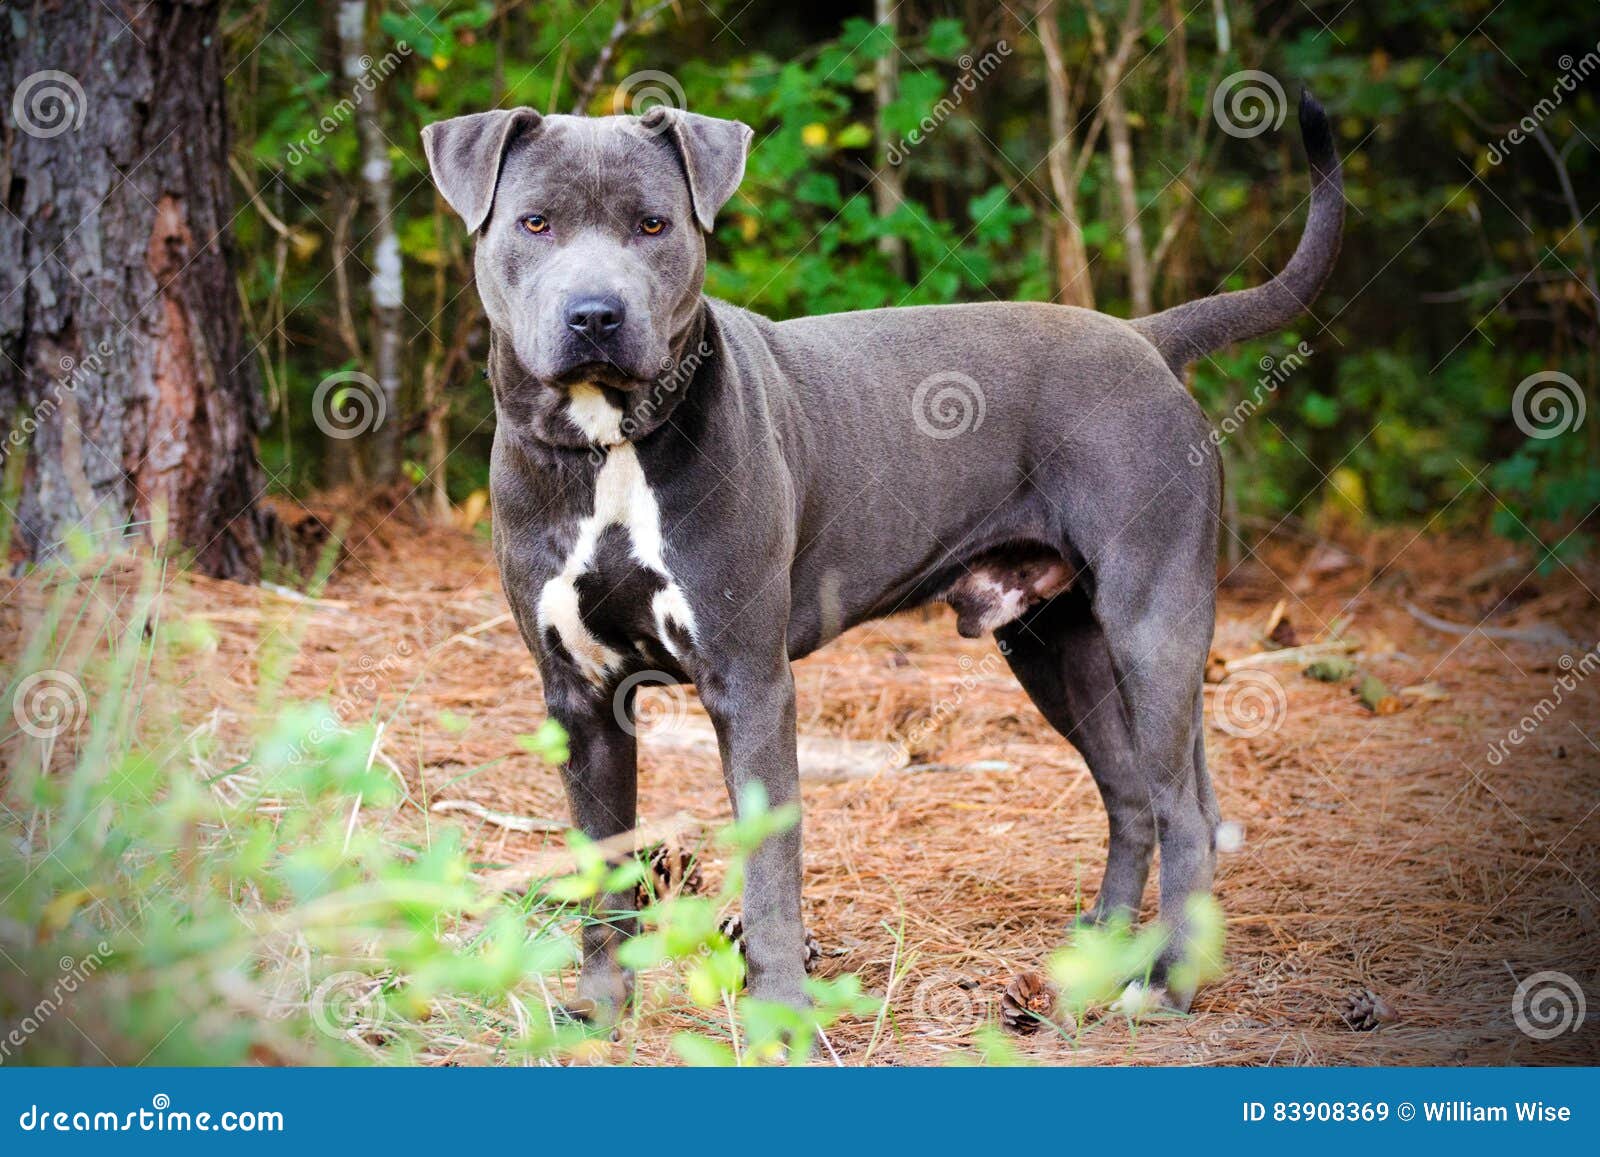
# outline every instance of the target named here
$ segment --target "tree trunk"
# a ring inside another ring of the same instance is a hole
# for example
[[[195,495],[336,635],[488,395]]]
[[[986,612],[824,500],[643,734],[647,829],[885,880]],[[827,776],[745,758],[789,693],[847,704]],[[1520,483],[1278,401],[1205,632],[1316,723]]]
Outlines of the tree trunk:
[[[1047,158],[1050,181],[1059,219],[1053,223],[1057,292],[1056,299],[1063,304],[1093,308],[1094,298],[1086,250],[1081,230],[1075,184],[1070,177],[1073,150],[1071,96],[1057,28],[1056,0],[1040,0],[1036,27],[1046,62],[1047,94],[1047,114],[1050,148]]]
[[[230,262],[232,199],[229,186],[218,0],[155,0],[142,6],[65,3],[10,4],[0,20],[0,99],[5,103],[0,180],[6,210],[0,219],[0,454],[26,453],[17,519],[18,543],[33,559],[53,556],[71,529],[87,529],[101,548],[130,531],[145,536],[164,509],[167,531],[208,574],[247,580],[260,574],[263,523],[255,505],[262,484],[253,438],[266,419]]]
[[[1142,12],[1141,0],[1129,0],[1116,51],[1105,57],[1103,72],[1103,103],[1113,179],[1122,220],[1122,232],[1126,250],[1131,311],[1134,316],[1144,316],[1152,311],[1150,264],[1140,219],[1126,99],[1122,86],[1131,52],[1140,31]],[[1090,10],[1089,17],[1097,49],[1105,56],[1104,36],[1097,16]]]
[[[353,87],[354,114],[362,144],[362,180],[374,219],[370,233],[373,240],[370,292],[372,310],[371,363],[379,397],[369,438],[371,472],[378,483],[390,482],[398,476],[400,467],[402,322],[403,296],[401,248],[394,223],[393,177],[386,138],[381,127],[376,79],[367,50],[367,0],[341,0],[338,19],[344,75]]]
[[[875,214],[880,219],[890,217],[904,200],[904,176],[897,164],[891,163],[892,144],[886,118],[888,109],[898,96],[899,50],[893,49],[880,55],[875,65],[875,98],[877,122],[877,174],[873,184]],[[908,273],[905,239],[897,235],[886,235],[878,238],[878,249],[886,258],[897,277],[905,279]],[[892,43],[898,40],[898,4],[890,0],[875,0],[875,20]],[[898,159],[898,150],[892,155]]]

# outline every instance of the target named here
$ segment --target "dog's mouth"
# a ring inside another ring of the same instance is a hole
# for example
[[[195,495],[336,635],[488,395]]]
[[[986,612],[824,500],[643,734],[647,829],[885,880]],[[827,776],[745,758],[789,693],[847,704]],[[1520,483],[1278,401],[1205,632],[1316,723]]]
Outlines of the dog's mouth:
[[[629,390],[641,383],[641,378],[636,371],[608,360],[592,360],[573,365],[556,374],[551,380],[551,384],[560,388],[567,388],[581,384],[603,385],[621,390]]]

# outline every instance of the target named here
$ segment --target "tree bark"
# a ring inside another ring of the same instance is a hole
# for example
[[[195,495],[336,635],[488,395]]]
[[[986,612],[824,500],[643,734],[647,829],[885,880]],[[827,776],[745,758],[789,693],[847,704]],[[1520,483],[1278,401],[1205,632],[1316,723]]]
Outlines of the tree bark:
[[[401,247],[393,219],[393,177],[386,138],[381,126],[376,82],[367,48],[367,0],[341,0],[338,19],[344,75],[353,87],[354,114],[362,144],[362,181],[374,218],[370,232],[373,242],[369,289],[372,309],[371,364],[382,404],[368,437],[371,472],[378,483],[390,482],[399,475],[401,421],[403,290]]]
[[[1063,304],[1093,308],[1094,298],[1087,255],[1081,229],[1075,182],[1071,177],[1073,147],[1071,95],[1057,27],[1056,0],[1040,0],[1036,26],[1046,63],[1047,93],[1047,124],[1050,140],[1048,172],[1059,218],[1052,225],[1056,269],[1057,300]]]
[[[74,527],[88,530],[101,548],[126,535],[148,536],[164,510],[167,535],[192,552],[196,567],[213,575],[247,580],[259,576],[264,524],[255,504],[262,484],[253,438],[266,420],[230,260],[232,201],[226,166],[227,149],[218,0],[154,0],[143,7],[86,3],[10,4],[0,20],[0,98],[4,103],[0,166],[0,383],[0,454],[25,454],[15,540],[32,559],[54,556]]]
[[[1137,42],[1142,16],[1142,0],[1129,0],[1116,48],[1108,56],[1100,21],[1091,7],[1088,12],[1095,48],[1104,59],[1102,97],[1113,180],[1122,220],[1122,231],[1126,252],[1131,310],[1134,316],[1144,316],[1152,311],[1150,264],[1139,214],[1130,127],[1122,85],[1133,46]]]
[[[904,177],[899,167],[890,161],[892,144],[886,119],[889,106],[898,98],[899,51],[892,49],[879,57],[875,64],[875,99],[877,122],[877,172],[873,187],[875,214],[880,219],[889,218],[904,200]],[[878,239],[878,249],[886,258],[897,277],[905,279],[908,273],[907,254],[904,237],[886,234]],[[891,0],[875,0],[875,20],[892,44],[898,41],[898,4]]]

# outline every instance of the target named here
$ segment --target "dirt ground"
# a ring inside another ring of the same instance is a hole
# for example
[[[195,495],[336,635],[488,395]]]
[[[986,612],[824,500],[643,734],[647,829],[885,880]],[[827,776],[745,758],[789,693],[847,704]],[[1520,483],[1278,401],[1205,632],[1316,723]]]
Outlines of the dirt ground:
[[[1279,599],[1299,644],[1338,635],[1358,644],[1357,667],[1385,682],[1404,710],[1375,713],[1344,685],[1311,680],[1299,664],[1257,659],[1208,691],[1207,749],[1224,816],[1243,827],[1242,848],[1222,859],[1216,893],[1227,915],[1228,974],[1199,993],[1192,1016],[1134,1025],[1108,1014],[1068,1037],[1047,1032],[1016,1040],[1025,1058],[1048,1064],[1446,1064],[1600,1063],[1600,1007],[1577,1029],[1544,1041],[1519,1030],[1513,1008],[1519,981],[1553,970],[1600,1002],[1600,676],[1595,646],[1598,581],[1592,569],[1535,575],[1531,550],[1402,531],[1373,535],[1351,554],[1284,532],[1225,574],[1217,635],[1218,656],[1236,660],[1262,652],[1270,613]],[[991,641],[960,640],[949,612],[939,607],[856,629],[797,666],[801,734],[857,740],[912,738],[912,759],[941,769],[805,785],[806,921],[823,946],[822,973],[853,971],[891,1007],[879,1034],[870,1020],[840,1024],[829,1039],[843,1064],[940,1063],[967,1050],[1012,975],[1044,964],[1075,909],[1092,901],[1105,849],[1105,816],[1087,768],[1026,700]],[[557,774],[514,742],[544,718],[538,676],[504,605],[485,534],[428,529],[403,510],[355,529],[323,601],[313,607],[289,692],[330,698],[350,717],[389,716],[382,751],[424,801],[469,800],[496,812],[560,820],[567,815]],[[642,817],[657,820],[682,812],[720,823],[729,807],[714,759],[645,740],[642,753]],[[231,587],[207,609],[238,678],[249,678],[268,594]],[[515,865],[561,838],[516,832],[459,812],[426,821],[461,824],[484,866]],[[692,1008],[649,1005],[613,1047],[613,1059],[670,1060],[670,1031],[695,1023]],[[690,692],[647,691],[644,714],[666,729],[709,726]],[[1395,1017],[1373,1031],[1352,1031],[1340,1016],[1348,996],[1366,988],[1389,1003]],[[1462,636],[1422,625],[1406,607],[1488,631]],[[239,704],[239,687],[220,682],[208,690],[220,712]],[[439,726],[443,712],[469,720],[464,732]],[[1495,754],[1515,726],[1522,741]]]

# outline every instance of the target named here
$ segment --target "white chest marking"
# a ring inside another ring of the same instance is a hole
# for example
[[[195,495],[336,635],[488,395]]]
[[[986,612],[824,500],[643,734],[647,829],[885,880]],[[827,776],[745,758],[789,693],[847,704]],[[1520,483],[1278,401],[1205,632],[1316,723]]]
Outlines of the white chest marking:
[[[586,679],[600,686],[623,657],[592,634],[581,619],[576,582],[593,567],[598,540],[609,527],[620,527],[627,533],[635,562],[660,575],[666,585],[653,596],[651,611],[660,643],[681,660],[676,637],[680,633],[695,639],[695,619],[687,600],[665,563],[659,507],[645,477],[634,446],[620,438],[621,412],[594,387],[580,386],[573,389],[568,412],[574,423],[594,440],[610,447],[596,478],[593,512],[580,523],[575,542],[559,573],[544,584],[537,607],[541,631],[554,630]]]
[[[607,399],[600,388],[592,384],[580,383],[569,388],[566,414],[570,421],[592,441],[600,445],[613,446],[623,442],[621,429],[622,411]]]

